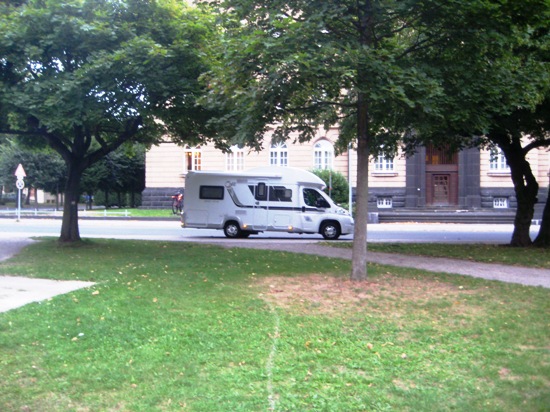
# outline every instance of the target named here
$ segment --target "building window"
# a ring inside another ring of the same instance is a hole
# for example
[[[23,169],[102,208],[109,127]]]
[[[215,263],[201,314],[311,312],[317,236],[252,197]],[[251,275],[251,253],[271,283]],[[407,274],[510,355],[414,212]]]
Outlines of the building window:
[[[394,170],[394,161],[393,157],[388,157],[387,155],[383,154],[379,154],[377,158],[376,158],[374,162],[374,166],[375,172],[383,173],[386,172],[393,172]]]
[[[240,148],[237,146],[232,146],[229,153],[226,153],[226,171],[240,171],[244,170],[244,160],[245,156],[244,149]]]
[[[184,150],[184,173],[191,171],[201,170],[201,151],[200,147],[193,148],[186,146]]]
[[[392,208],[393,204],[392,199],[391,197],[378,197],[377,200],[377,207],[380,208]]]
[[[332,169],[333,165],[334,152],[333,145],[327,140],[324,139],[317,142],[314,146],[314,169],[322,169],[320,170],[328,169]]]
[[[496,208],[508,208],[508,198],[504,197],[496,197],[494,198],[493,199],[493,207]]]
[[[510,171],[504,154],[500,148],[492,148],[490,154],[490,170],[497,172],[508,172]]]
[[[288,151],[286,143],[276,143],[271,145],[270,154],[270,166],[288,166]]]

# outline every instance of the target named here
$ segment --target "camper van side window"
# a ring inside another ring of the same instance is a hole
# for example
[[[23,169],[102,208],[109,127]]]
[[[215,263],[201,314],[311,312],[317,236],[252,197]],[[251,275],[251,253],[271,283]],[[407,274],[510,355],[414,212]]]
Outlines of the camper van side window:
[[[200,199],[221,200],[223,200],[224,196],[224,187],[222,186],[200,186],[200,190],[199,195]]]
[[[270,185],[269,192],[269,200],[272,201],[291,202],[292,200],[292,190],[287,188],[283,186],[277,186],[271,187]]]
[[[266,184],[262,182],[263,183],[258,183],[258,184],[256,188],[256,192],[255,199],[258,200],[267,200],[267,188]]]

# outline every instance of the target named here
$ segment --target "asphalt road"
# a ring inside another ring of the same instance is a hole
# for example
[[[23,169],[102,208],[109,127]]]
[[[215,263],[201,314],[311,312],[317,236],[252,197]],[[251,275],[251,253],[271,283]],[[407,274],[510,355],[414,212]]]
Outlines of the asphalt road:
[[[451,224],[429,223],[394,223],[390,224],[369,224],[368,229],[367,242],[432,242],[455,243],[482,243],[505,244],[510,241],[513,230],[513,225],[499,224]],[[125,220],[105,219],[93,220],[81,219],[79,223],[81,237],[97,237],[127,239],[164,240],[177,241],[196,241],[218,239],[225,239],[222,230],[192,229],[182,229],[177,220],[159,221],[129,219]],[[49,236],[57,237],[60,233],[61,219],[34,219],[30,218],[18,220],[3,217],[0,221],[0,238],[7,239]],[[322,240],[321,235],[299,235],[283,233],[267,232],[252,236],[249,240],[301,242],[309,242]],[[537,235],[540,226],[532,226],[531,231],[532,239]],[[353,240],[352,234],[339,238],[343,240]]]

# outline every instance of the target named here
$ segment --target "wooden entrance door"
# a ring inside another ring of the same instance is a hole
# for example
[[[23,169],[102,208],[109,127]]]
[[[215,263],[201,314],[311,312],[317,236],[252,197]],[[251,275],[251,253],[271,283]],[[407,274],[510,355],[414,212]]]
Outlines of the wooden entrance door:
[[[454,206],[458,204],[458,153],[429,146],[426,149],[426,185],[427,191],[426,195],[427,205],[434,206]]]

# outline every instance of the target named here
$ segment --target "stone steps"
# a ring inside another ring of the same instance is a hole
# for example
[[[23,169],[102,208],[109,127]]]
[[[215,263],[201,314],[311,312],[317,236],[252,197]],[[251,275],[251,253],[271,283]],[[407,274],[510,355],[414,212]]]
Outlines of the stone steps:
[[[498,224],[513,224],[515,216],[515,212],[502,213],[484,212],[454,211],[456,212],[442,211],[433,212],[413,211],[408,212],[379,212],[378,217],[379,223],[418,222],[450,223],[475,224],[483,223]]]

